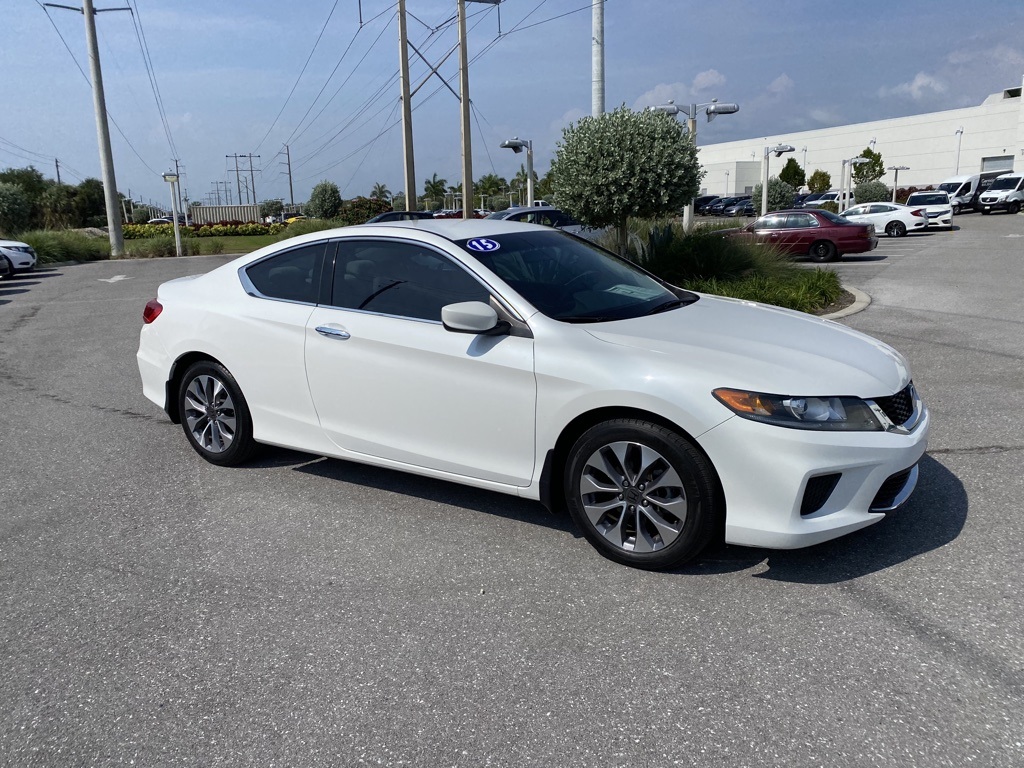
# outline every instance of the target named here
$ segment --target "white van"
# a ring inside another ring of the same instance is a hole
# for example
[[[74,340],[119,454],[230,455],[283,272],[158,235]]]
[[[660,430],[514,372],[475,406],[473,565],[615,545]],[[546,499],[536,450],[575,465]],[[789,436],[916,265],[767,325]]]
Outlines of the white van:
[[[989,189],[980,196],[977,207],[984,215],[996,210],[1005,210],[1009,213],[1014,214],[1018,213],[1024,205],[1024,174],[1018,173],[1005,173],[995,179]]]
[[[998,171],[985,171],[975,174],[959,175],[949,178],[939,185],[938,189],[948,193],[953,207],[953,213],[958,214],[965,210],[978,209],[978,201],[981,194],[987,190],[998,176],[1005,174],[1005,170]]]
[[[856,200],[854,196],[851,192],[840,193],[839,191],[830,191],[825,193],[805,207],[820,207],[825,203],[831,202],[837,204],[839,210],[842,211],[856,204]],[[844,201],[839,201],[841,193]]]

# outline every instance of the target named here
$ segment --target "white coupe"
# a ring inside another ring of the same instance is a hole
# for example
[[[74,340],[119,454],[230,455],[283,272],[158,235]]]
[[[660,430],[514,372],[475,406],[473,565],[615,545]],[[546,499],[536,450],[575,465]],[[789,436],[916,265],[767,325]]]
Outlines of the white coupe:
[[[606,557],[639,568],[668,569],[696,557],[716,534],[735,544],[790,549],[823,542],[876,523],[907,500],[916,485],[930,423],[905,359],[890,346],[841,325],[793,311],[678,290],[588,242],[548,227],[489,220],[429,220],[349,227],[290,238],[201,275],[166,282],[146,307],[137,358],[145,395],[181,425],[194,450],[213,464],[240,465],[263,443],[421,474],[541,501],[551,510],[567,509],[587,539]]]

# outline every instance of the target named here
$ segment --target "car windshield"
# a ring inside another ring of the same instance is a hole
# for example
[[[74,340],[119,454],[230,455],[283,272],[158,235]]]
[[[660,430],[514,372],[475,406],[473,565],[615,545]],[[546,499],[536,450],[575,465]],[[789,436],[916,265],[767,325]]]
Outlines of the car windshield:
[[[675,308],[697,300],[697,296],[684,291],[674,291],[628,262],[583,240],[555,231],[544,232],[531,231],[455,241],[461,248],[498,276],[546,316],[565,322],[599,322],[632,318]]]
[[[965,184],[958,182],[955,183],[943,183],[939,185],[939,189],[946,192],[952,196]]]
[[[1020,177],[1006,177],[1004,178],[997,178],[992,184],[990,188],[992,190],[1010,190],[1015,189],[1020,182]]]
[[[834,214],[824,209],[818,209],[816,212],[833,223],[838,224],[847,224],[854,223],[837,214]]]
[[[908,205],[939,205],[948,204],[949,200],[945,193],[937,194],[931,193],[929,194],[912,194],[908,200]]]

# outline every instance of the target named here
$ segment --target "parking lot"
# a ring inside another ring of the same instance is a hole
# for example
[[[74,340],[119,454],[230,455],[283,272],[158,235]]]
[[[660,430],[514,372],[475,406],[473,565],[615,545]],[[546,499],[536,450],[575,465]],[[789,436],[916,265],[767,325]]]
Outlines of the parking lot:
[[[906,355],[934,422],[917,492],[906,507],[870,529],[803,551],[770,551],[718,546],[690,568],[668,574],[630,570],[599,557],[564,516],[551,516],[538,504],[470,488],[277,449],[246,468],[222,469],[203,462],[168,418],[142,396],[135,359],[143,306],[165,279],[210,270],[226,256],[64,265],[0,284],[0,654],[0,765],[590,766],[1021,766],[1024,761],[1024,583],[1016,550],[1024,535],[1024,414],[1019,407],[1024,391],[1024,216],[964,214],[955,230],[881,239],[878,249],[828,266],[873,299],[869,308],[840,322],[888,341]]]

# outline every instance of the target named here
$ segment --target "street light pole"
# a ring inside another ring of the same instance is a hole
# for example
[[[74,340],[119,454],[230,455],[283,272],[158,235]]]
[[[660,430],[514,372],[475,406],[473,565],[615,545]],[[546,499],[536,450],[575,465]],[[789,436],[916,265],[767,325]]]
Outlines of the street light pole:
[[[909,170],[909,167],[900,165],[901,166],[891,166],[886,169],[894,171],[894,178],[892,198],[892,203],[896,202],[898,183],[898,175],[900,170]]]
[[[959,168],[961,144],[964,129],[961,125],[955,132],[957,139],[956,161],[955,166],[955,171],[954,175],[959,174]]]
[[[535,198],[534,183],[532,140],[520,140],[517,136],[510,140],[503,141],[499,146],[502,148],[507,148],[512,149],[514,153],[518,154],[526,150],[527,193],[527,207],[533,207]]]
[[[854,166],[870,162],[868,158],[859,156],[843,161],[843,165],[845,171],[842,175],[839,200],[838,205],[840,213],[845,207],[849,207],[852,195],[852,175]]]
[[[769,178],[769,155],[773,152],[778,159],[784,153],[795,152],[795,146],[779,144],[773,147],[765,146],[762,162],[762,185],[761,216],[766,215],[767,211],[768,182]]]
[[[732,114],[739,111],[739,106],[734,103],[719,103],[716,98],[706,103],[689,105],[689,108],[676,105],[673,100],[669,100],[666,104],[649,107],[649,110],[661,112],[672,115],[685,114],[687,118],[687,127],[690,140],[696,150],[696,140],[697,128],[696,117],[698,109],[705,108],[708,122],[712,121],[717,114]],[[684,230],[689,231],[692,227],[694,211],[692,198],[684,210]]]

